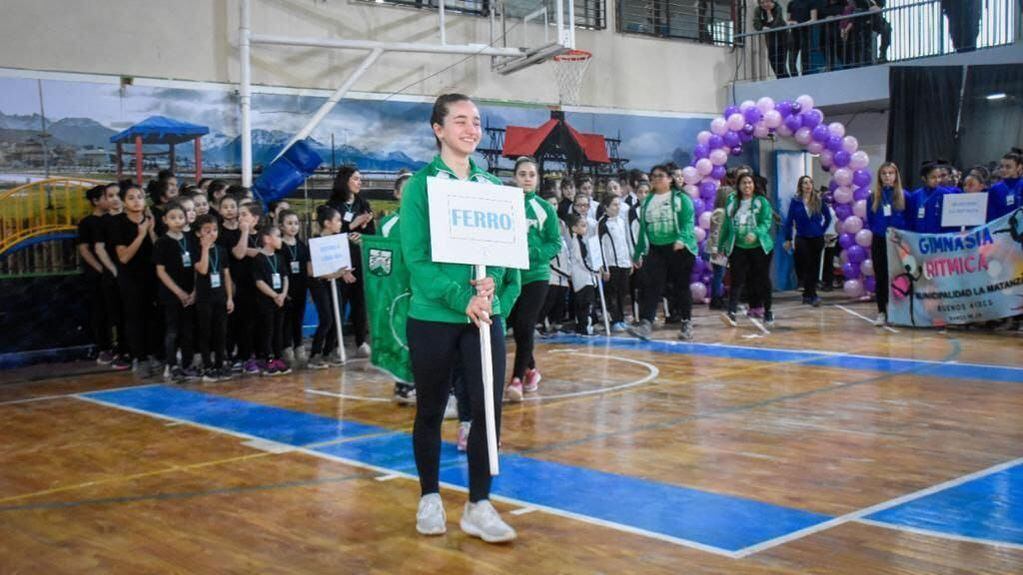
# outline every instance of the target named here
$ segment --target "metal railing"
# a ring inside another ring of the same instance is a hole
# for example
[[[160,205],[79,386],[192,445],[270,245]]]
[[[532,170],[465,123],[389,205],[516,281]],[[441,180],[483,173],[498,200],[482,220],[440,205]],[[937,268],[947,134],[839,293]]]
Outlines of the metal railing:
[[[722,45],[732,45],[737,30],[735,22],[741,22],[742,3],[731,0],[618,0],[617,9],[617,31],[621,33],[646,35],[664,38],[693,40],[702,43]]]
[[[736,35],[737,43],[743,45],[736,53],[737,81],[757,81],[840,70],[949,54],[1012,44],[1020,37],[1020,15],[1019,0],[925,0],[889,0],[887,7],[863,12],[845,13],[808,22],[774,27],[774,23],[757,22],[760,12],[751,8],[752,24],[762,29]]]
[[[606,28],[606,0],[575,0],[574,6],[576,28],[598,30]],[[446,12],[481,16],[488,16],[495,3],[490,0],[443,0]],[[366,3],[410,7],[420,9],[437,9],[439,5],[439,0],[358,0]],[[515,10],[514,2],[506,2],[506,9]],[[535,10],[536,3],[522,3],[525,6]]]

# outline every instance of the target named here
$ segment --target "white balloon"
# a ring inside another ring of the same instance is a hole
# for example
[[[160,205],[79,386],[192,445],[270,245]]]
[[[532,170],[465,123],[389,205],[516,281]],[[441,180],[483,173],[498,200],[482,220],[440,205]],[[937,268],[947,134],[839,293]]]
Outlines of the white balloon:
[[[810,129],[806,127],[803,127],[796,131],[795,136],[796,141],[802,145],[807,146],[811,141],[811,133]]]
[[[796,98],[796,102],[800,105],[800,111],[805,112],[810,110],[814,108],[814,101],[812,97],[808,95],[802,95]]]
[[[764,113],[763,122],[766,127],[772,129],[776,129],[782,125],[783,121],[781,113],[776,110],[771,109]]]
[[[855,153],[858,148],[858,140],[853,136],[844,136],[842,145],[845,151],[851,154]]]
[[[864,151],[858,151],[853,153],[850,159],[849,167],[853,170],[857,170],[865,168],[869,165],[869,157]]]
[[[746,100],[741,103],[739,107],[742,112],[744,112],[749,109],[756,107],[756,103],[751,100]]]
[[[777,134],[783,137],[789,137],[793,135],[793,133],[786,124],[783,123],[776,128]]]
[[[775,101],[771,98],[766,96],[759,99],[756,104],[757,109],[761,111],[762,113],[766,113],[771,110],[774,110],[775,106]]]
[[[738,131],[742,130],[746,122],[745,118],[741,113],[736,113],[728,117],[727,122],[727,126],[730,130],[738,132]]]
[[[711,132],[705,130],[699,132],[697,136],[697,140],[699,144],[703,145],[707,145],[712,134]]]
[[[722,118],[714,118],[711,123],[710,130],[713,134],[717,135],[722,136],[727,133],[729,129],[726,120]]]

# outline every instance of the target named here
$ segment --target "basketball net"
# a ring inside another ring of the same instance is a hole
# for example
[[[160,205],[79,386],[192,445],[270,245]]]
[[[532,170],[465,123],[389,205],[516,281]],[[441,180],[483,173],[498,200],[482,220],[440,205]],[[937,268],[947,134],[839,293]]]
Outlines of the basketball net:
[[[552,58],[559,90],[559,104],[577,104],[583,77],[589,66],[592,54],[582,50],[571,50]]]

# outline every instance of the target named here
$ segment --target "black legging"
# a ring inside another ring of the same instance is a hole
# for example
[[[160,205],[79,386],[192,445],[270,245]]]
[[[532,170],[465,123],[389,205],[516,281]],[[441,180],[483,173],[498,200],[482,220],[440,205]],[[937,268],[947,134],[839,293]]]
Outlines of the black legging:
[[[181,351],[181,360],[180,364],[183,369],[191,366],[194,355],[193,337],[194,333],[195,307],[191,305],[187,307],[183,306],[180,300],[161,300],[164,312],[165,326],[163,345],[165,363],[169,365],[175,365],[178,347]]]
[[[112,340],[114,351],[118,354],[127,354],[125,330],[119,290],[117,279],[108,272],[104,272],[102,280],[102,287],[104,299],[104,309],[106,316],[106,330],[114,336]]]
[[[226,354],[226,336],[228,317],[226,306],[226,301],[216,301],[210,299],[196,302],[195,306],[198,319],[198,347],[205,369],[219,369],[223,367]]]
[[[304,279],[296,279],[302,276],[292,275],[289,279],[289,298],[285,306],[285,320],[283,344],[285,348],[291,347],[297,352],[302,343],[306,301],[307,285]]]
[[[887,313],[887,306],[889,299],[889,282],[888,261],[886,239],[885,235],[874,235],[871,246],[871,255],[874,271],[876,291],[876,302],[879,313]]]
[[[569,290],[568,286],[551,285],[548,289],[546,300],[541,317],[546,317],[551,327],[562,323],[565,315],[565,308]]]
[[[672,244],[665,245],[651,245],[649,253],[645,256],[643,264],[644,288],[642,294],[640,314],[641,319],[652,322],[655,320],[657,307],[661,300],[666,284],[669,280],[674,290],[674,297],[668,296],[669,301],[678,301],[678,308],[671,311],[679,314],[684,322],[691,319],[692,299],[688,281],[696,258],[688,249],[676,250]]]
[[[322,354],[327,355],[337,347],[337,338],[331,293],[331,282],[324,280],[312,280],[310,284],[310,291],[318,318],[318,324],[314,334],[310,350],[310,357]]]
[[[230,315],[229,336],[229,352],[232,342],[237,348],[236,361],[247,362],[253,354],[256,346],[256,302],[257,292],[253,284],[245,285],[237,283],[234,299],[235,311]]]
[[[759,247],[746,249],[736,246],[729,257],[730,277],[729,304],[728,310],[734,314],[738,308],[738,299],[744,285],[749,282],[748,288],[751,308],[763,307],[765,311],[771,311],[772,301],[772,288],[769,270],[772,252],[765,253],[763,249]]]
[[[350,315],[354,328],[355,345],[360,346],[366,341],[368,330],[366,303],[364,292],[363,270],[357,266],[353,272],[356,282],[350,284],[341,282],[341,293],[345,302],[350,305]],[[361,262],[361,252],[358,246],[350,245],[352,251],[351,256],[353,262]]]
[[[486,435],[479,330],[474,324],[455,324],[425,321],[409,318],[406,327],[409,350],[416,390],[416,413],[413,434],[413,447],[423,495],[439,492],[439,474],[441,443],[441,428],[452,382],[452,366],[460,359],[464,368],[465,386],[470,400],[472,425],[468,439],[469,488],[470,501],[474,503],[489,497],[491,481]],[[505,349],[503,323],[500,317],[495,316],[490,327],[493,363],[495,420],[498,438],[500,433],[502,381],[505,375]]]
[[[817,296],[817,285],[820,272],[821,259],[823,255],[824,241],[823,237],[810,238],[797,236],[795,242],[795,260],[799,275],[803,285],[803,298],[813,298]]]
[[[549,280],[543,280],[528,283],[523,285],[518,299],[515,304],[511,324],[516,345],[516,349],[512,377],[523,378],[527,369],[536,364],[533,360],[534,338],[535,327],[545,302],[549,284]]]
[[[139,360],[156,353],[160,347],[158,325],[156,321],[158,313],[155,303],[155,286],[146,278],[121,270],[118,276],[118,286],[122,302],[123,317],[125,324],[125,343],[132,358]]]
[[[258,339],[258,357],[262,360],[281,359],[283,348],[284,314],[284,309],[276,305],[272,299],[261,293],[256,308],[257,321],[255,326]]]
[[[788,64],[788,32],[773,32],[765,35],[765,42],[767,47],[768,59],[775,76],[780,79],[789,77]]]
[[[627,298],[629,291],[629,286],[630,268],[609,267],[610,279],[604,283],[605,292],[605,296],[609,313],[613,323],[623,322],[627,303]]]

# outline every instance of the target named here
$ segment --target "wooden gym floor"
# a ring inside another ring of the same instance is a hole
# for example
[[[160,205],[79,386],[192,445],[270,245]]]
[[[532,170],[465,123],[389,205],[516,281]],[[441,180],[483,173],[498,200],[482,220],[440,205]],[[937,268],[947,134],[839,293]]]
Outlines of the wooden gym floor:
[[[454,450],[456,422],[446,422],[442,477],[450,531],[443,537],[422,538],[413,531],[418,492],[409,438],[414,410],[388,402],[392,383],[361,361],[326,371],[176,387],[109,372],[20,382],[9,372],[0,391],[0,573],[592,573],[961,574],[1023,573],[1023,340],[1019,333],[878,329],[854,314],[873,317],[873,305],[832,300],[818,310],[797,305],[791,295],[777,303],[778,326],[767,335],[749,322],[730,330],[704,308],[697,311],[696,342],[680,345],[666,328],[654,336],[664,341],[563,337],[541,342],[535,355],[544,375],[540,396],[504,408],[502,474],[495,482],[495,501],[521,537],[511,545],[495,546],[467,537],[456,526],[465,497],[464,457]]]

